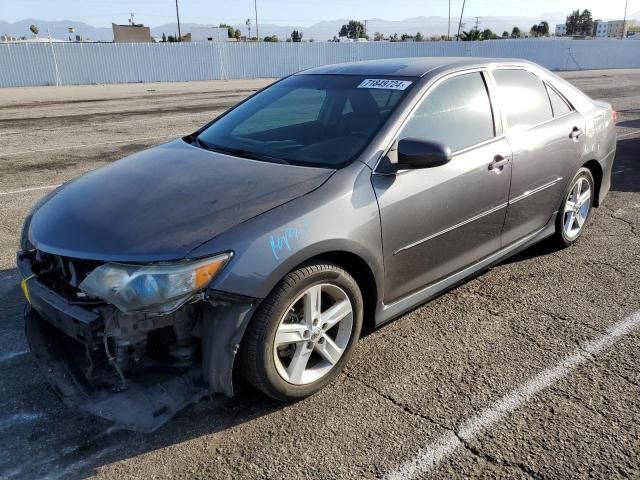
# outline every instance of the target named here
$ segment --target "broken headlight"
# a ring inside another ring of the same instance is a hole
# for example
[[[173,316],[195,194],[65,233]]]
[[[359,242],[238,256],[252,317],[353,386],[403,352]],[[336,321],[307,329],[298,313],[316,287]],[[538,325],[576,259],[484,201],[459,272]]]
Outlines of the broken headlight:
[[[141,265],[109,263],[97,267],[80,283],[79,288],[86,293],[112,304],[123,312],[142,311],[157,313],[168,313],[179,307],[196,293],[205,288],[222,269],[231,257],[231,253],[226,253],[196,261],[161,265]]]

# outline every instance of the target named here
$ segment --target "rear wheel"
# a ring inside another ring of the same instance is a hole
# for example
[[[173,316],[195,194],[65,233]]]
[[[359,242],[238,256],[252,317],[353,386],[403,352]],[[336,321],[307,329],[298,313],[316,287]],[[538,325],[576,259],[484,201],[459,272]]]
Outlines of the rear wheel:
[[[595,190],[595,185],[593,176],[588,168],[581,168],[576,174],[571,182],[568,190],[560,207],[556,221],[556,232],[555,236],[558,244],[563,247],[567,247],[575,243],[582,233],[591,213]]]
[[[253,385],[271,397],[281,400],[292,400],[302,398],[315,393],[336,378],[350,357],[362,327],[363,303],[362,296],[357,284],[348,272],[334,264],[323,262],[314,262],[288,274],[263,302],[251,323],[243,341],[241,356],[242,375]]]

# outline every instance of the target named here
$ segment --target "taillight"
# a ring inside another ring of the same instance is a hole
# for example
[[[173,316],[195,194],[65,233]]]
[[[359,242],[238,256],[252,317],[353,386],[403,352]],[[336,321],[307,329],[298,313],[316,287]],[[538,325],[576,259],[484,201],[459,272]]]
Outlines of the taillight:
[[[613,110],[612,110],[612,120],[615,124],[617,121],[618,116],[617,111]]]

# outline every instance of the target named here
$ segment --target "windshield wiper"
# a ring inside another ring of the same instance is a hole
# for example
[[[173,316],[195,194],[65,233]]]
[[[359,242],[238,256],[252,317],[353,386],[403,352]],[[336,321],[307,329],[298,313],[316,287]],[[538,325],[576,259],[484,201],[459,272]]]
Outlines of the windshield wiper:
[[[195,137],[194,141],[198,146],[207,150],[218,152],[242,158],[258,160],[289,165],[291,163],[286,160],[281,158],[259,153],[249,151],[242,149],[219,146],[220,145],[209,144],[199,139],[199,137]]]

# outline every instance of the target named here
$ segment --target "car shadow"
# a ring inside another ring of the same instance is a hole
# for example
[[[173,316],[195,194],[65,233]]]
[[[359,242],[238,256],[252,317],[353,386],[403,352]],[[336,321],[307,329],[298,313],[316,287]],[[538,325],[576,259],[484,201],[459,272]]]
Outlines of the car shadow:
[[[621,192],[640,192],[640,168],[637,167],[640,160],[640,133],[638,137],[618,139],[616,155],[613,166],[611,190]],[[640,128],[640,120],[634,120],[630,122],[637,122],[637,128]]]

